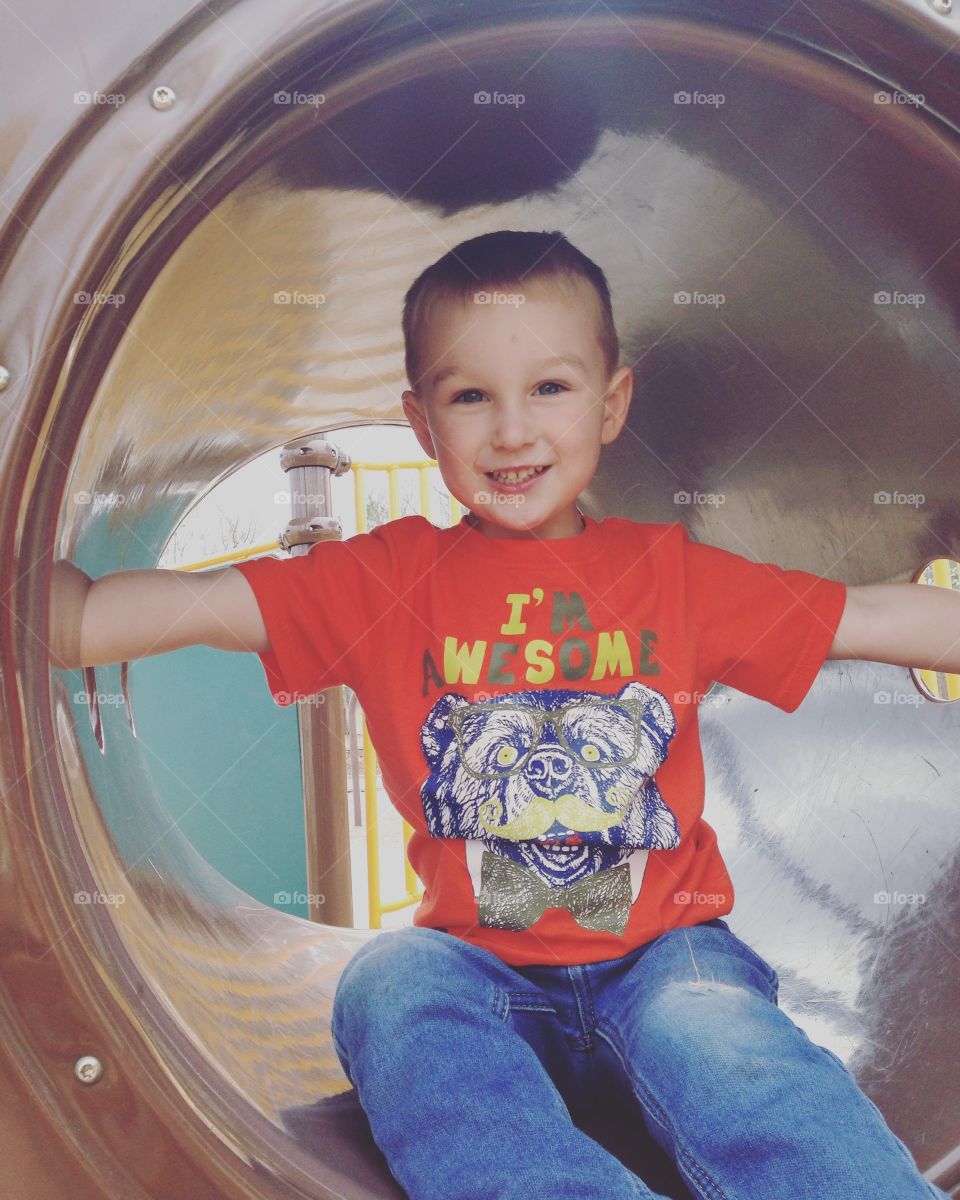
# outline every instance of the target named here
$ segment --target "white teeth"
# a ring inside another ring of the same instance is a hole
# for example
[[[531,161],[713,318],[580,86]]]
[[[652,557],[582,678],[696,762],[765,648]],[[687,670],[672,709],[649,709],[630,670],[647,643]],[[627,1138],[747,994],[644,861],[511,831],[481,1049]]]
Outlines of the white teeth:
[[[504,471],[490,472],[491,475],[499,481],[511,484],[522,482],[546,469],[544,466],[537,468],[532,468],[521,472],[513,471]]]

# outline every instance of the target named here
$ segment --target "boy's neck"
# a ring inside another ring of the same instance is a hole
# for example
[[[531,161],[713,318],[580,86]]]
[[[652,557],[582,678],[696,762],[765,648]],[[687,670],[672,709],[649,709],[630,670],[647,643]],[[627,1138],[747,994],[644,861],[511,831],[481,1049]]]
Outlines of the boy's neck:
[[[483,536],[493,540],[521,540],[552,540],[550,539],[538,539],[534,536],[521,534],[511,536],[508,532],[500,535],[490,533],[483,527],[485,523],[480,521],[472,510],[467,510],[465,518],[467,524]],[[578,507],[577,514],[579,521],[579,526],[574,534],[563,536],[571,536],[575,537],[583,534],[586,529],[586,520]]]

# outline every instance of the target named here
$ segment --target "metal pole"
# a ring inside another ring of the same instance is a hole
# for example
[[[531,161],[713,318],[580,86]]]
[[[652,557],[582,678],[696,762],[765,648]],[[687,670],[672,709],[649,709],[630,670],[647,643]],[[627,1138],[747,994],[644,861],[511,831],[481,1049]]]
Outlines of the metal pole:
[[[353,928],[353,909],[345,746],[344,689],[337,685],[298,705],[306,839],[309,919],[327,925]],[[350,458],[323,437],[288,444],[281,452],[281,463],[290,481],[292,517],[279,542],[292,554],[306,554],[316,542],[343,537],[340,522],[332,516],[331,474],[340,475],[350,468]]]

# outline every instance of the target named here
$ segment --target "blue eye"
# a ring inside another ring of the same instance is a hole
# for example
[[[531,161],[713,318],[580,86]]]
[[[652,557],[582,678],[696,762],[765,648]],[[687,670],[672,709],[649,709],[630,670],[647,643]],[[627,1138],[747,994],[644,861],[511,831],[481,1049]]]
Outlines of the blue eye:
[[[462,401],[466,403],[471,403],[464,399],[469,396],[481,396],[484,394],[476,389],[469,389],[460,393],[453,397],[453,403],[458,403]],[[552,381],[546,381],[538,386],[538,391],[544,387],[550,387],[555,388],[561,391],[567,390],[565,385]],[[550,393],[550,395],[559,394],[556,392]]]

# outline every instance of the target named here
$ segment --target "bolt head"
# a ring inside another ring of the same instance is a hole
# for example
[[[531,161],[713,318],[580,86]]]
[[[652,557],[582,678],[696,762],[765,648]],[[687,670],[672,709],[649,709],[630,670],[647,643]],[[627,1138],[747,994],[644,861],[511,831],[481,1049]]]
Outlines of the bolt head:
[[[175,92],[169,86],[163,85],[159,85],[153,91],[151,95],[151,103],[154,108],[162,111],[170,109],[174,104],[176,100]]]
[[[87,1055],[79,1058],[75,1064],[74,1071],[76,1078],[82,1083],[88,1085],[96,1083],[102,1077],[103,1069],[101,1061],[94,1056]]]
[[[951,14],[952,8],[952,0],[931,0],[932,8],[938,13],[945,15]]]
[[[4,391],[8,387],[11,380],[10,372],[4,367],[0,365],[0,391]]]

